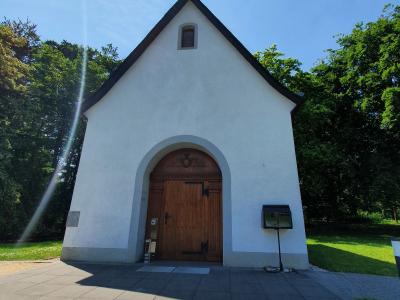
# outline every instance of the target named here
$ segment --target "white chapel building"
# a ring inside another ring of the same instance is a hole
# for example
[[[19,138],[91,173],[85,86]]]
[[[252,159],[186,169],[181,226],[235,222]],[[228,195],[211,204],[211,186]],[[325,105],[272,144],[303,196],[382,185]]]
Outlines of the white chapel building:
[[[132,263],[142,261],[147,241],[151,240],[155,246],[153,260],[218,262],[227,266],[261,267],[278,265],[277,231],[263,227],[262,215],[263,205],[289,205],[293,228],[280,230],[283,266],[303,269],[308,267],[308,260],[303,215],[292,128],[291,113],[302,100],[276,81],[217,18],[198,0],[179,0],[173,6],[95,94],[83,103],[83,112],[88,120],[81,158],[63,244],[62,261],[78,261]]]

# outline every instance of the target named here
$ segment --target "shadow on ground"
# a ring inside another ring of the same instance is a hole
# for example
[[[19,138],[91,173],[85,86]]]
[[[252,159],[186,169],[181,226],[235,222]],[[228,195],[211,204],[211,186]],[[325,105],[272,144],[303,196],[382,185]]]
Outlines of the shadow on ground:
[[[390,277],[344,273],[305,271],[271,274],[258,269],[231,268],[211,265],[209,275],[166,273],[136,272],[142,264],[128,265],[108,265],[68,264],[56,261],[46,266],[0,277],[0,300],[7,299],[114,299],[164,299],[168,298],[181,299],[281,299],[314,299],[332,299],[353,300],[357,298],[372,298],[385,300],[400,299],[400,286],[398,278]]]
[[[73,266],[89,275],[75,283],[81,286],[96,288],[78,297],[81,298],[99,298],[107,295],[112,299],[160,299],[165,297],[176,299],[287,299],[321,299],[338,299],[333,293],[304,275],[299,273],[281,274],[270,274],[260,270],[250,269],[228,268],[214,265],[210,266],[210,274],[206,275],[190,274],[141,272],[136,271],[140,266],[113,266],[95,265],[73,264]]]

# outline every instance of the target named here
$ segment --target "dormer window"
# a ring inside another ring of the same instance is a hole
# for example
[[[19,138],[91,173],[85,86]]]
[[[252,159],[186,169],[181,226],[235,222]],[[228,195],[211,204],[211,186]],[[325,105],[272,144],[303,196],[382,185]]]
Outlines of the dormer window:
[[[182,48],[193,48],[194,46],[194,38],[195,30],[193,26],[187,26],[183,28],[182,29],[182,38],[181,42],[182,44]]]
[[[187,24],[180,26],[179,37],[179,49],[195,49],[197,46],[197,26],[194,24]]]

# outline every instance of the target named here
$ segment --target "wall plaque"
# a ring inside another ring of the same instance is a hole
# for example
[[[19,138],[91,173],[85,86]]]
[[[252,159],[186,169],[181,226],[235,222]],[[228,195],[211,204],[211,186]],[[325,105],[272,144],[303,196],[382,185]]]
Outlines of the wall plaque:
[[[80,212],[78,211],[70,211],[67,218],[66,227],[78,227],[79,220],[80,216]]]

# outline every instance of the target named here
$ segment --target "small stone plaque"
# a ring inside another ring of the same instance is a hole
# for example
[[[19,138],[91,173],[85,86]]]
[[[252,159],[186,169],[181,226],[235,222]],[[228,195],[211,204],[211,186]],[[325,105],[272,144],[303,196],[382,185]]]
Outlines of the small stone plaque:
[[[66,227],[78,227],[80,215],[80,212],[78,211],[70,211],[67,218]]]

